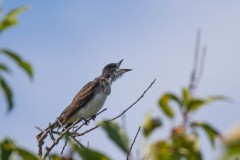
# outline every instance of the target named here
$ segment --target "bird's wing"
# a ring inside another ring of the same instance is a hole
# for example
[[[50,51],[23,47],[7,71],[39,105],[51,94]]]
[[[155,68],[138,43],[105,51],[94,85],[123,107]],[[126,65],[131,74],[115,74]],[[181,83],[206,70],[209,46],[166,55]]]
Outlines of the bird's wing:
[[[88,83],[79,91],[75,97],[72,102],[61,114],[59,118],[59,121],[63,124],[75,113],[82,108],[85,104],[89,102],[89,100],[93,97],[95,89],[95,88],[99,86],[99,82],[98,79],[95,79],[95,80]]]

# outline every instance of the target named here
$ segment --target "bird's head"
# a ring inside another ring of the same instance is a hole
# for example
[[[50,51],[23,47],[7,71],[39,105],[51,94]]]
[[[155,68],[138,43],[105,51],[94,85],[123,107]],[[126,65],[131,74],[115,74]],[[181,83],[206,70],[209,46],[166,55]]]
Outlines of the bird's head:
[[[114,81],[120,77],[125,73],[132,70],[133,69],[123,69],[119,68],[123,60],[123,59],[117,63],[111,63],[105,66],[102,72],[102,76],[106,78],[111,82]]]

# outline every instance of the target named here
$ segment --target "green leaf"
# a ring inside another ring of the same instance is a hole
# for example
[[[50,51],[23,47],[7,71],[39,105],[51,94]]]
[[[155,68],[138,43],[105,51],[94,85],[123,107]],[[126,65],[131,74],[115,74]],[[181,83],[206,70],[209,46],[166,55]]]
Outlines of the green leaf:
[[[99,152],[89,149],[80,149],[78,152],[81,156],[83,160],[110,160],[107,156]]]
[[[206,101],[202,99],[191,99],[187,107],[187,111],[189,111],[187,112],[196,110],[207,103],[206,102]]]
[[[1,70],[6,72],[9,73],[10,71],[10,69],[4,64],[0,63],[0,72]]]
[[[0,148],[1,160],[6,160],[10,159],[11,154],[14,152],[15,146],[15,145],[12,140],[8,139],[4,139],[0,144]]]
[[[16,150],[19,156],[23,158],[25,160],[38,160],[38,157],[26,150],[22,148],[17,147]]]
[[[62,157],[55,154],[53,154],[49,156],[52,158],[50,159],[55,160],[62,160]]]
[[[228,100],[228,98],[223,96],[209,96],[211,97],[207,97],[206,99],[196,99],[198,98],[191,99],[187,107],[187,110],[190,111],[195,111],[200,108],[207,104],[215,101],[224,100]]]
[[[108,135],[111,140],[123,151],[127,154],[129,150],[129,143],[127,135],[124,129],[120,127],[117,123],[107,121],[104,121],[100,122],[100,124],[101,126]]]
[[[219,100],[224,101],[230,101],[230,98],[223,96],[211,96],[207,97],[207,102],[208,102],[221,101]]]
[[[22,59],[22,58],[12,51],[11,51],[7,49],[0,49],[0,55],[1,53],[6,55],[17,63],[19,67],[23,69],[28,75],[31,79],[33,76],[33,71],[31,65],[27,62]]]
[[[17,17],[18,15],[26,10],[27,10],[28,7],[24,6],[23,6],[16,8],[10,11],[4,18],[1,22],[0,25],[0,32],[4,30],[17,24],[18,22]]]
[[[191,97],[190,92],[189,94],[189,90],[186,86],[185,88],[183,88],[182,92],[183,102],[185,106],[188,106],[189,101]]]
[[[174,116],[174,114],[172,108],[169,103],[172,101],[176,102],[179,106],[180,107],[182,107],[182,103],[178,97],[173,94],[169,93],[164,94],[161,98],[160,97],[159,104],[160,108],[162,109],[166,116],[170,117],[168,118],[173,118]]]
[[[145,156],[150,158],[147,159],[162,160],[173,160],[173,147],[171,143],[170,142],[161,140],[162,141],[158,141],[151,145],[150,151],[149,155]]]
[[[191,126],[195,127],[199,127],[203,129],[207,135],[213,147],[215,146],[215,141],[218,135],[219,137],[220,135],[220,133],[214,128],[208,124],[207,123],[197,122],[193,122],[192,121]]]
[[[11,90],[6,81],[1,77],[0,78],[0,86],[3,91],[3,92],[5,95],[8,105],[8,111],[11,111],[13,107],[13,95]]]
[[[82,160],[110,160],[110,158],[109,158],[105,155],[104,154],[92,149],[86,148],[81,148],[75,143],[71,142],[71,144],[74,150],[81,156]]]
[[[150,112],[148,115],[147,113],[145,120],[144,119],[143,129],[143,133],[145,137],[148,137],[153,131],[154,130],[162,125],[162,123],[160,119],[158,118],[152,118]]]

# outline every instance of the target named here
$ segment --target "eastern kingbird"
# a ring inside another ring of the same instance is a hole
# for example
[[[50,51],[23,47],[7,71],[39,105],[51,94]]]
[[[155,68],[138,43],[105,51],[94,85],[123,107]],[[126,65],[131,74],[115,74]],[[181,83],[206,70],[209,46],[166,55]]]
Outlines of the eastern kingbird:
[[[120,77],[126,72],[131,71],[131,69],[123,69],[119,68],[123,60],[123,58],[120,62],[116,63],[111,63],[105,66],[102,71],[102,74],[98,77],[86,84],[77,94],[74,98],[71,104],[64,110],[53,124],[52,124],[41,133],[37,135],[37,139],[41,138],[44,131],[57,128],[64,127],[66,128],[76,121],[80,119],[84,119],[85,120],[93,116],[101,109],[104,104],[107,97],[111,92],[111,86],[112,82],[116,80]]]

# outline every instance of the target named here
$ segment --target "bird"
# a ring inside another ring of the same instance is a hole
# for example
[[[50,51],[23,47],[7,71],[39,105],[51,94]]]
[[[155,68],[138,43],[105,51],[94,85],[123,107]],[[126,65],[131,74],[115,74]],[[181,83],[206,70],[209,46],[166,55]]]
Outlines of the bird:
[[[81,119],[85,120],[96,115],[96,114],[103,106],[108,96],[110,95],[111,91],[111,87],[112,83],[122,76],[125,73],[132,70],[133,69],[121,69],[120,66],[123,61],[123,59],[119,61],[120,62],[107,64],[103,69],[101,75],[88,83],[79,91],[70,104],[63,111],[54,123],[52,124],[39,134],[36,136],[38,140],[42,137],[43,133],[49,130],[49,129],[54,130],[52,129],[64,127],[66,128],[71,125],[78,120]]]

